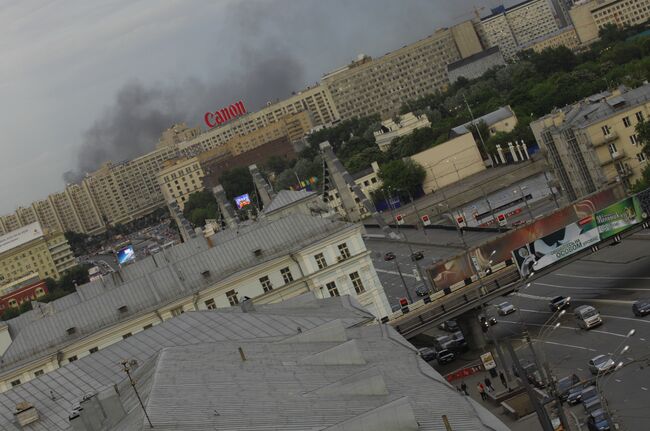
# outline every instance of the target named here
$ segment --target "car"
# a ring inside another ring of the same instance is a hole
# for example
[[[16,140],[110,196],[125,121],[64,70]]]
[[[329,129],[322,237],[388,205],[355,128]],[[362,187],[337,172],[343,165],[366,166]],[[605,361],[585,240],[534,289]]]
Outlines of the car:
[[[558,296],[550,300],[549,305],[550,310],[553,312],[568,308],[570,305],[571,297]]]
[[[439,325],[439,329],[443,330],[447,332],[456,332],[460,330],[458,323],[454,320],[448,320]]]
[[[585,387],[584,385],[579,385],[573,387],[569,389],[566,395],[566,402],[571,405],[575,405],[579,403],[581,400],[582,393]]]
[[[650,314],[650,299],[643,299],[637,301],[633,303],[632,308],[634,315],[638,317],[642,317],[647,315]]]
[[[613,371],[616,366],[616,364],[612,358],[608,355],[599,355],[589,360],[588,365],[589,369],[593,375],[606,373],[610,371]]]
[[[497,308],[498,314],[502,316],[508,315],[515,312],[516,308],[510,303],[506,301],[501,303],[496,306]]]
[[[425,347],[418,349],[419,354],[422,358],[424,360],[428,362],[434,360],[437,356],[436,351],[428,347]]]
[[[391,308],[392,312],[396,312],[401,310],[401,308],[402,308],[400,304],[391,304]]]
[[[429,289],[423,285],[420,285],[416,287],[415,291],[417,296],[422,297],[424,297],[430,294],[431,293]]]
[[[468,350],[468,345],[461,331],[458,331],[450,335],[447,335],[436,337],[434,341],[434,346],[436,350],[440,351],[445,350],[449,350],[459,352]]]
[[[520,364],[523,370],[524,370],[525,376],[529,383],[533,384],[535,386],[541,388],[545,386],[542,380],[541,375],[537,369],[535,363],[525,359],[521,359]],[[524,378],[519,375],[518,369],[513,364],[513,374],[521,379]]]
[[[412,261],[415,261],[423,259],[424,256],[422,251],[415,251],[410,256]]]
[[[479,321],[484,330],[486,330],[491,326],[492,326],[498,323],[497,322],[496,318],[492,316],[480,315],[479,316]]]
[[[392,252],[388,251],[390,252],[385,253],[384,258],[385,261],[389,261],[395,259],[396,257],[396,255]]]
[[[582,404],[585,411],[588,414],[602,408],[601,398],[597,395],[596,396],[586,399],[583,398]]]
[[[558,380],[556,384],[556,389],[559,396],[562,401],[566,400],[570,390],[581,382],[579,378],[576,374],[572,374]]]
[[[447,349],[444,349],[437,352],[437,360],[438,364],[442,365],[445,364],[452,362],[455,358],[455,354],[451,351]]]
[[[610,431],[610,426],[604,411],[601,409],[597,409],[592,411],[589,416],[587,420],[587,426],[589,431]]]

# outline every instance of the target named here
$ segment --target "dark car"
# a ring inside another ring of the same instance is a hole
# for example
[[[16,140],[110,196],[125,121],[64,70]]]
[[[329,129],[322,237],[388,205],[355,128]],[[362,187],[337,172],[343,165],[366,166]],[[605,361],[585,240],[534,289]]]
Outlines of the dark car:
[[[427,289],[424,285],[420,285],[416,287],[415,291],[417,296],[422,297],[424,297],[430,294],[431,293],[428,288]]]
[[[579,386],[575,386],[568,391],[566,395],[566,400],[570,405],[574,405],[578,404],[581,400],[582,394],[583,388],[584,390],[584,385],[577,385]]]
[[[550,300],[549,305],[550,311],[555,312],[569,307],[570,305],[571,298],[569,297],[559,296]]]
[[[441,350],[437,353],[437,360],[438,364],[442,365],[445,364],[452,362],[455,358],[455,356],[453,352],[449,350],[445,349]]]
[[[424,347],[419,349],[418,348],[419,353],[423,360],[428,361],[426,362],[436,359],[437,356],[435,351],[432,349],[428,347]]]
[[[395,259],[396,257],[396,255],[392,252],[387,252],[386,254],[385,252],[384,259],[385,261],[389,261]]]
[[[581,382],[578,376],[574,374],[572,374],[561,379],[557,381],[556,387],[559,396],[562,401],[566,400],[568,395],[571,388]]]
[[[489,327],[494,325],[498,323],[495,317],[491,316],[480,315],[479,318],[480,323],[484,330],[486,331]]]
[[[647,315],[650,314],[650,299],[643,299],[637,301],[633,303],[632,308],[634,315],[638,317],[642,317]]]
[[[454,320],[448,320],[439,325],[439,328],[447,332],[456,332],[460,330],[458,323]]]
[[[587,426],[589,431],[610,431],[610,426],[606,416],[602,409],[597,409],[590,414],[587,420]]]
[[[423,259],[424,256],[422,251],[416,251],[411,254],[411,260],[414,261]]]
[[[540,388],[545,386],[542,380],[541,375],[537,369],[536,365],[532,362],[525,359],[520,360],[520,364],[524,371],[525,377],[529,383]],[[517,368],[513,364],[513,372],[516,377],[523,379],[524,377],[519,375]]]

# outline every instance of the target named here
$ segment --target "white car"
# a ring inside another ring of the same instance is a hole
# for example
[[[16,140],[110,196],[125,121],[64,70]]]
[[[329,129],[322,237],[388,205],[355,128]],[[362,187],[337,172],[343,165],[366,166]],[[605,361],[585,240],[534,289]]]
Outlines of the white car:
[[[588,365],[591,372],[593,375],[606,373],[615,369],[616,368],[616,364],[612,358],[608,355],[598,355],[590,360]]]
[[[499,303],[496,307],[499,315],[504,316],[515,312],[516,308],[510,303],[508,302]]]

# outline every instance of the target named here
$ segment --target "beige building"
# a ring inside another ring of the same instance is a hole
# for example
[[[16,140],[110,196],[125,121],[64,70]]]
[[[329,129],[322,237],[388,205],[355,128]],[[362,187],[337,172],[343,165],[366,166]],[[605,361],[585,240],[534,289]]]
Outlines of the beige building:
[[[417,116],[410,112],[396,118],[400,121],[396,122],[392,119],[382,121],[380,130],[374,133],[376,143],[381,151],[387,151],[394,139],[407,135],[418,129],[431,126],[430,122],[425,114]]]
[[[201,134],[201,129],[198,127],[190,128],[184,123],[178,123],[167,129],[163,132],[161,137],[159,140],[157,148],[173,147],[182,142],[189,141],[197,137]]]
[[[635,25],[641,24],[650,19],[650,0],[592,0],[576,4],[570,11],[570,15],[575,27],[580,42],[584,44],[593,42],[598,38],[600,29],[609,24],[618,26]]]
[[[579,48],[580,42],[576,30],[572,25],[561,29],[555,32],[532,41],[527,44],[522,45],[520,49],[525,50],[529,49],[539,53],[546,49],[554,49],[563,46],[573,51]]]
[[[74,217],[78,220],[81,228],[81,232],[88,234],[94,234],[102,232],[105,228],[105,224],[102,216],[90,192],[86,183],[82,182],[81,184],[72,184],[67,186],[64,192],[69,200],[75,213]]]
[[[471,133],[466,133],[422,152],[415,154],[409,158],[421,166],[426,170],[426,176],[422,185],[424,193],[428,194],[440,188],[456,182],[464,178],[486,169],[476,143]]]
[[[51,278],[58,279],[61,273],[77,264],[64,235],[60,232],[49,234],[44,233],[39,223],[35,222],[0,236],[0,285],[8,284],[32,274],[38,274],[40,279]]]
[[[509,133],[515,128],[518,123],[518,120],[515,113],[509,105],[507,105],[475,119],[452,129],[452,134],[459,136],[468,133],[472,124],[476,124],[485,123],[488,128],[490,136],[492,136],[499,132]]]
[[[475,24],[477,32],[486,46],[491,47],[498,46],[506,59],[513,59],[522,47],[534,40],[558,31],[559,27],[550,4],[547,0],[529,0],[483,18]]]
[[[445,89],[448,84],[447,65],[484,50],[475,31],[469,29],[468,23],[462,23],[450,29],[441,29],[423,39],[375,59],[365,55],[361,55],[349,65],[326,74],[321,81],[329,87],[342,119],[379,114],[383,120],[397,113],[400,107],[406,102]]]
[[[36,201],[31,204],[31,206],[34,210],[36,212],[37,218],[43,229],[48,232],[56,232],[54,231],[64,232],[63,227],[56,211],[49,199]]]
[[[607,92],[591,96],[573,105],[555,111],[530,124],[540,148],[546,150],[547,158],[569,199],[574,200],[616,183],[620,182],[627,186],[634,184],[640,178],[648,162],[635,131],[636,124],[650,115],[650,84],[633,89],[620,88],[612,92]]]
[[[3,234],[17,229],[21,227],[21,224],[19,219],[15,213],[9,214],[4,216],[0,216],[0,227],[2,228]]]
[[[356,185],[360,188],[362,192],[368,199],[372,200],[372,193],[381,188],[383,184],[379,176],[379,166],[377,162],[372,162],[370,167],[353,175],[352,178]],[[331,209],[345,217],[346,213],[339,192],[336,188],[331,188],[323,198]],[[361,201],[357,198],[354,199],[359,207],[359,212],[366,217],[369,216]]]
[[[183,158],[167,161],[162,170],[158,172],[157,179],[166,203],[173,201],[177,203],[181,211],[184,209],[185,203],[191,194],[203,190],[204,188],[202,181],[204,174],[198,159],[194,158]]]

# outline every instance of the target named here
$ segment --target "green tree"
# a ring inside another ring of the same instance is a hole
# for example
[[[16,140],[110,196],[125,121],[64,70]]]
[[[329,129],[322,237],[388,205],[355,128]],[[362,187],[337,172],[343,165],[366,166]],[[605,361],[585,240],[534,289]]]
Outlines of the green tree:
[[[20,309],[17,307],[10,307],[3,311],[3,312],[1,316],[2,320],[5,321],[9,320],[21,314]]]
[[[289,161],[282,157],[276,155],[269,157],[264,166],[264,168],[267,172],[271,172],[277,175],[289,167]]]
[[[196,227],[202,227],[205,223],[205,219],[215,219],[218,215],[218,205],[215,199],[209,191],[206,190],[198,192],[192,193],[185,204],[183,212],[186,219]]]
[[[642,149],[645,154],[650,158],[650,122],[644,120],[637,123],[635,127],[635,132],[641,145],[643,145]]]
[[[409,159],[398,159],[386,163],[381,166],[378,175],[382,181],[384,189],[397,190],[408,192],[412,194],[416,193],[426,176],[426,172],[424,168],[415,162]]]
[[[254,186],[251,174],[247,167],[239,167],[223,172],[219,179],[220,184],[222,185],[229,199],[233,199],[237,196],[247,193],[252,196],[254,195]]]

